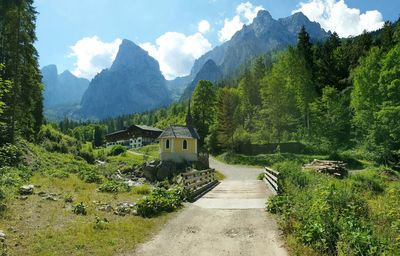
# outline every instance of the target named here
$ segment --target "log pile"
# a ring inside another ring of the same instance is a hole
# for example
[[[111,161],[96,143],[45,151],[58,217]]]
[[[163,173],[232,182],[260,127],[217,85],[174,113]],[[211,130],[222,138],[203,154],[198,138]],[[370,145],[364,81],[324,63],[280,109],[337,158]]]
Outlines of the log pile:
[[[314,161],[309,164],[307,164],[303,166],[303,170],[310,170],[318,172],[332,175],[338,178],[342,178],[346,176],[347,176],[348,172],[346,168],[346,164],[344,162],[340,161],[336,161],[320,160],[314,159]]]

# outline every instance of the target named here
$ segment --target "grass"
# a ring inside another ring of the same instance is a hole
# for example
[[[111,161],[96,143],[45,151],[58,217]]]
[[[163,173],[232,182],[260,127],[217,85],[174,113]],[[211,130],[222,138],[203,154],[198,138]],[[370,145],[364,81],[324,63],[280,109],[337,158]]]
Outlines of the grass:
[[[27,157],[29,172],[34,174],[24,180],[14,177],[23,176],[23,169],[12,169],[16,173],[8,175],[13,183],[14,189],[7,190],[6,210],[0,216],[0,229],[6,233],[7,255],[111,255],[130,252],[140,243],[146,240],[170,218],[171,214],[163,214],[156,218],[146,219],[138,216],[128,215],[123,217],[116,215],[112,212],[104,212],[96,209],[96,202],[111,204],[114,208],[117,203],[127,202],[134,203],[150,192],[151,188],[147,185],[139,186],[128,192],[108,193],[102,193],[98,191],[100,184],[83,182],[78,175],[82,169],[91,168],[106,180],[107,175],[114,173],[117,169],[131,168],[143,162],[142,155],[122,154],[118,156],[108,157],[106,163],[102,165],[89,165],[84,161],[70,154],[51,153],[36,145],[29,145],[30,152]],[[22,184],[35,184],[35,195],[30,196],[25,200],[16,199],[16,188]],[[72,211],[72,207],[81,202],[85,204],[87,211],[87,216],[76,215]],[[57,194],[58,201],[49,201],[36,194],[40,191]],[[101,229],[96,226],[96,217],[102,219],[106,218],[110,222]],[[65,203],[64,198],[72,198],[73,203]]]
[[[215,178],[219,181],[221,181],[225,179],[226,177],[223,173],[217,170],[215,172]]]
[[[148,161],[149,160],[159,159],[159,144],[151,144],[153,145],[149,145],[135,149],[131,149],[130,151],[140,154],[141,154],[148,157]]]

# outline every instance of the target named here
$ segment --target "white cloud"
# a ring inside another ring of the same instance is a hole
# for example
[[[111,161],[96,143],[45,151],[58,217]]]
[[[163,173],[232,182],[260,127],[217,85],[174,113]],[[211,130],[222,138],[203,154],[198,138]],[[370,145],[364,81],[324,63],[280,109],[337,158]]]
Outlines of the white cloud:
[[[252,23],[257,14],[261,10],[265,9],[261,6],[254,6],[249,2],[245,2],[247,3],[242,3],[237,6],[236,10],[236,14],[233,18],[224,20],[224,25],[222,29],[218,33],[219,41],[224,42],[230,40],[234,34],[242,28],[244,24],[248,24]]]
[[[203,34],[204,34],[209,31],[211,27],[209,22],[207,20],[203,20],[199,22],[198,25],[198,31]]]
[[[74,63],[75,69],[71,72],[76,76],[90,79],[92,78],[103,69],[110,67],[115,58],[122,40],[120,39],[116,39],[112,42],[108,43],[104,42],[97,36],[87,37],[83,38],[78,41],[74,45],[70,47],[72,52],[69,55],[69,57],[76,57],[76,62]]]
[[[324,29],[337,32],[339,36],[344,37],[355,36],[361,34],[364,30],[369,31],[374,31],[382,27],[384,23],[383,20],[382,15],[378,10],[366,11],[365,13],[361,13],[359,9],[348,7],[344,0],[310,0],[307,2],[301,2],[299,8],[291,13],[302,12],[312,21],[315,21],[321,24]]]
[[[176,32],[167,32],[156,39],[155,45],[149,42],[140,44],[140,46],[159,62],[162,73],[168,79],[173,79],[179,76],[188,75],[195,60],[211,49],[211,45],[207,39],[199,32],[192,35],[187,36],[184,34]]]

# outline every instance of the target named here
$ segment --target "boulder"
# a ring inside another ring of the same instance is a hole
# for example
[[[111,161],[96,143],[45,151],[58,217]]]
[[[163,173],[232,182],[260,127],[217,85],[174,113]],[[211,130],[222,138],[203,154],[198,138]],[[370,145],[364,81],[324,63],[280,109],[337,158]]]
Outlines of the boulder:
[[[153,164],[147,164],[143,169],[143,173],[144,177],[150,181],[155,181],[157,177],[157,166]]]
[[[6,238],[6,237],[5,233],[1,230],[0,231],[0,242],[4,242]]]
[[[119,203],[116,207],[114,213],[115,214],[120,216],[124,216],[130,214],[135,214],[135,204],[127,203]]]
[[[32,195],[33,193],[34,185],[24,185],[20,187],[19,190],[19,194],[22,195]]]
[[[162,162],[157,166],[157,180],[160,181],[171,178],[174,174],[176,170],[176,167],[174,163],[170,162],[164,162],[166,161]]]

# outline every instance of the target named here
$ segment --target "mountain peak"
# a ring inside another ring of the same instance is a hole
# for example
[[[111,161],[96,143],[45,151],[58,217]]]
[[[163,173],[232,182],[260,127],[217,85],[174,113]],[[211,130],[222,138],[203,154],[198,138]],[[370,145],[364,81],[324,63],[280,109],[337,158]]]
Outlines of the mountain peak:
[[[136,70],[144,68],[159,69],[159,65],[157,61],[153,58],[149,56],[147,52],[130,40],[124,39],[119,47],[117,55],[110,69],[111,71],[115,71],[125,69],[136,69]]]

